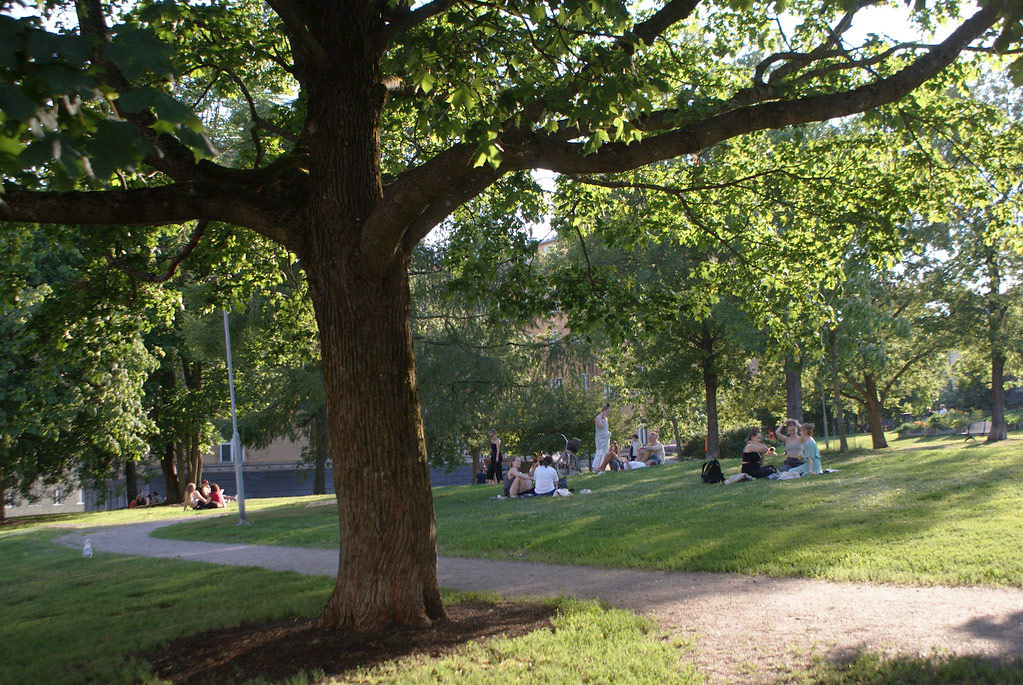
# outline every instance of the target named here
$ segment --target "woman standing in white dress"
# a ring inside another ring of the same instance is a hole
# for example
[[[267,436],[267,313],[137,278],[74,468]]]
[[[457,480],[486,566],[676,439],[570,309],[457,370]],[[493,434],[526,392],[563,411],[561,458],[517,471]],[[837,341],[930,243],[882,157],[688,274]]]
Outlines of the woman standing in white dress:
[[[596,448],[594,457],[591,463],[591,470],[596,470],[602,462],[610,447],[610,441],[611,435],[608,422],[608,414],[610,406],[607,402],[595,418],[595,442]]]

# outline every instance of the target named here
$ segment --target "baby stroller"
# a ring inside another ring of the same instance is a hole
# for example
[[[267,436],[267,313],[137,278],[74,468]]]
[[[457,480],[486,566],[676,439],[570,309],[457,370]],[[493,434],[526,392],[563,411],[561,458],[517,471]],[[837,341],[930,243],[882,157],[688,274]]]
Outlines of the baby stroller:
[[[568,439],[563,433],[561,436],[565,441],[565,450],[554,457],[555,467],[558,472],[559,477],[565,477],[576,474],[581,473],[578,451],[581,445],[581,440],[577,438]]]

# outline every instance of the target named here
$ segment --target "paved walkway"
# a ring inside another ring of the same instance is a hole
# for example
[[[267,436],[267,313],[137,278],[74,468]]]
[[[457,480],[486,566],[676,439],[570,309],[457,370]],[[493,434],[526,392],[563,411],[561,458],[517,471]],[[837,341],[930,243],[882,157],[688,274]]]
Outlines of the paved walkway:
[[[906,587],[708,573],[677,573],[442,557],[439,561],[440,585],[461,590],[499,590],[509,595],[576,596],[593,598],[654,617],[663,625],[696,637],[698,663],[717,681],[768,682],[793,667],[804,665],[812,653],[838,657],[864,648],[899,655],[927,655],[937,650],[957,655],[975,655],[996,658],[1023,658],[1023,589],[966,587]],[[317,575],[337,575],[337,552],[330,550],[167,540],[150,537],[150,531],[177,521],[160,521],[75,532],[59,538],[64,544],[80,547],[88,536],[96,551],[247,566]]]

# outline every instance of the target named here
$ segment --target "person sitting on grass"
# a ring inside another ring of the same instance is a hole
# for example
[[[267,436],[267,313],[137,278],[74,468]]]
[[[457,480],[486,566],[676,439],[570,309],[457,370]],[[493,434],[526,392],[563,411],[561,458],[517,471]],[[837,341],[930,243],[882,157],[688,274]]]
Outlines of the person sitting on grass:
[[[505,476],[505,497],[514,497],[533,494],[533,481],[532,476],[521,472],[522,461],[521,457],[516,457],[512,459],[511,465]]]
[[[150,498],[150,506],[156,506],[162,504],[162,499],[157,491],[153,491]]]
[[[533,493],[538,496],[552,496],[557,489],[558,477],[557,471],[552,467],[553,461],[552,456],[546,456],[540,461],[539,465],[535,463],[530,472],[534,482]]]
[[[666,458],[665,447],[658,439],[658,434],[650,431],[648,439],[648,444],[640,449],[640,461],[644,461],[647,466],[653,466],[663,464]]]
[[[803,456],[809,466],[808,473],[818,475],[823,473],[819,448],[813,436],[815,428],[815,424],[811,423],[803,423],[801,427],[801,438],[804,444],[803,451]]]
[[[784,426],[779,426],[775,433],[784,441],[786,457],[780,470],[784,471],[804,465],[803,452],[803,443],[800,432],[800,423],[793,419],[788,418],[785,422]]]
[[[197,491],[195,483],[187,483],[184,498],[184,505],[183,510],[186,510],[190,508],[194,510],[202,508],[209,502],[201,493]]]
[[[743,450],[741,472],[746,473],[755,478],[765,478],[777,472],[773,465],[763,465],[764,455],[775,455],[775,449],[764,444],[760,429],[752,428],[747,443]]]
[[[617,471],[623,467],[623,460],[620,456],[620,449],[617,441],[612,441],[608,450],[596,471],[600,473],[609,468],[613,471]]]
[[[218,484],[212,484],[210,496],[206,508],[223,508],[226,506],[224,496]]]

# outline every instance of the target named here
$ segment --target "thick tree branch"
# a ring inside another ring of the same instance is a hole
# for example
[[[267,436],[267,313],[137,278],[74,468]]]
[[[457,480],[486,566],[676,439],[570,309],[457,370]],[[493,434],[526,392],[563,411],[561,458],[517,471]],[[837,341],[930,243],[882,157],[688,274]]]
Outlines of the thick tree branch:
[[[860,113],[898,100],[947,67],[967,45],[993,26],[1000,16],[996,8],[982,9],[966,21],[943,42],[894,75],[849,91],[760,104],[724,112],[699,122],[627,145],[621,143],[607,144],[594,154],[585,155],[583,143],[565,142],[565,137],[583,135],[579,130],[550,135],[534,134],[529,142],[516,149],[510,149],[504,156],[509,169],[542,168],[569,174],[604,173],[626,171],[663,160],[697,152],[729,138],[760,130],[779,128]],[[670,118],[665,112],[654,118],[657,123]]]
[[[403,5],[404,11],[392,12],[391,16],[385,17],[389,20],[381,34],[384,41],[389,42],[397,35],[405,32],[452,7],[459,0],[433,0],[413,10],[409,10],[407,5]]]
[[[322,45],[318,42],[309,29],[302,10],[291,0],[266,0],[267,3],[281,19],[289,33],[316,61],[322,62],[327,60],[328,54]]]
[[[182,182],[199,180],[205,178],[237,178],[241,171],[221,166],[207,160],[197,162],[192,151],[172,135],[155,131],[150,127],[156,120],[155,114],[149,110],[140,112],[118,112],[118,116],[135,126],[158,152],[143,159],[144,163],[175,181]],[[106,22],[106,16],[100,0],[75,0],[81,35],[94,38],[99,42],[92,56],[93,63],[99,67],[102,80],[117,92],[124,92],[132,86],[114,63],[104,58],[101,47],[111,41],[111,34]],[[112,107],[117,110],[117,101],[112,101]]]
[[[97,225],[113,224],[164,225],[194,220],[214,220],[248,227],[282,244],[286,244],[286,237],[278,226],[264,216],[247,193],[216,188],[207,183],[186,183],[158,187],[100,191],[50,192],[26,190],[12,184],[5,184],[0,200],[0,222],[62,223],[66,224]]]
[[[182,250],[177,253],[171,261],[167,269],[161,274],[155,274],[135,270],[112,256],[107,256],[108,263],[138,281],[153,283],[163,283],[173,277],[180,263],[192,253],[199,243],[208,225],[209,220],[200,220],[193,231],[188,242]]]
[[[651,44],[652,42],[674,24],[689,17],[699,4],[700,0],[672,0],[649,18],[635,25],[632,31],[632,37],[620,37],[616,42],[629,56],[635,52],[636,42],[633,38],[637,38],[647,45]]]

